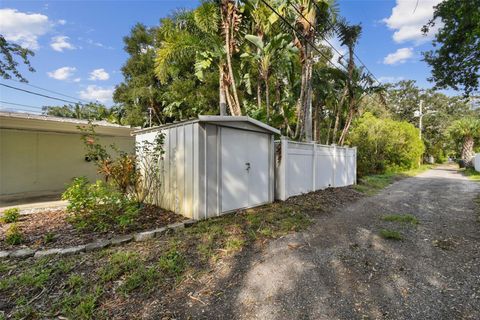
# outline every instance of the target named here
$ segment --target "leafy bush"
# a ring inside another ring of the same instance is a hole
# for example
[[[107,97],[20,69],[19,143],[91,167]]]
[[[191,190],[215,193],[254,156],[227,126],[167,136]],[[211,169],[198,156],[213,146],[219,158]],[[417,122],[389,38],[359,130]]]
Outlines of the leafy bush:
[[[129,226],[137,215],[139,211],[139,204],[118,190],[110,184],[99,180],[94,184],[90,184],[85,177],[74,178],[74,181],[68,186],[66,191],[62,195],[62,199],[70,201],[66,210],[72,214],[71,220],[79,229],[91,229],[99,231],[105,231],[112,226],[118,226],[124,228]]]
[[[406,170],[418,167],[425,147],[419,136],[419,132],[413,125],[406,122],[401,122],[388,119],[380,119],[367,112],[361,118],[357,120],[351,133],[348,140],[349,144],[359,147],[358,148],[357,162],[358,172],[360,176],[368,174],[377,173]]]
[[[20,215],[20,210],[17,208],[11,208],[6,210],[5,210],[3,214],[3,222],[8,223],[12,223],[18,221],[18,219]]]
[[[17,245],[22,243],[23,239],[23,237],[19,228],[16,223],[15,223],[11,225],[7,231],[6,234],[5,242],[8,244],[13,245]]]

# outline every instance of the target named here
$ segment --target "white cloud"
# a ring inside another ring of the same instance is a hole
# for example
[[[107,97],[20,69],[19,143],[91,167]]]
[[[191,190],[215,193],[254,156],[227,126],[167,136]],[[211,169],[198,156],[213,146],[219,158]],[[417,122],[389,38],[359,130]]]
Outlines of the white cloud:
[[[395,30],[393,37],[394,41],[398,43],[403,43],[408,41],[412,41],[418,45],[424,42],[431,40],[433,36],[441,25],[440,23],[437,23],[435,27],[431,30],[427,36],[423,35],[421,29],[433,16],[434,6],[443,1],[444,0],[421,0],[417,1],[407,0],[396,0],[396,6],[392,9],[392,13],[390,17],[383,19],[383,21],[390,29]]]
[[[91,100],[95,100],[104,103],[112,101],[112,97],[114,89],[112,88],[104,88],[94,85],[89,85],[85,90],[81,90],[79,93],[81,98],[84,99]]]
[[[56,22],[60,25],[65,25],[67,23],[66,20],[62,19],[61,19]]]
[[[99,68],[101,69],[96,69],[91,72],[90,75],[89,80],[94,80],[92,81],[98,80],[105,81],[103,80],[108,80],[110,76],[103,68]]]
[[[388,76],[382,76],[378,78],[378,82],[379,81],[382,83],[393,83],[401,81],[405,79],[404,77],[398,76],[400,77]]]
[[[36,50],[39,48],[38,37],[47,33],[51,28],[53,24],[46,15],[35,13],[28,13],[20,12],[15,9],[4,8],[6,9],[0,9],[0,29],[1,33],[5,38],[7,40],[17,43],[22,46],[32,50]]]
[[[76,78],[72,80],[74,81],[72,82],[76,82],[77,83],[81,81],[81,78]]]
[[[383,63],[389,65],[400,64],[405,62],[413,56],[413,48],[402,48],[400,49],[399,49],[393,53],[388,54],[384,59]]]
[[[74,67],[63,67],[61,68],[60,68],[51,72],[47,72],[48,76],[57,80],[67,80],[73,75],[76,70],[76,68]]]
[[[52,38],[50,46],[51,46],[53,50],[61,52],[62,52],[67,49],[70,50],[76,49],[75,48],[69,41],[70,38],[67,36],[56,36]]]

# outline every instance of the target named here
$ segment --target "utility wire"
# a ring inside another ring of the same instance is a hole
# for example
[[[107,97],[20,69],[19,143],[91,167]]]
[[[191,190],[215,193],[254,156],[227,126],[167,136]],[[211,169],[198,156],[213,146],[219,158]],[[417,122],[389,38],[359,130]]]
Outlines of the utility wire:
[[[9,79],[12,81],[18,82],[31,87],[55,94],[68,98],[74,99],[85,102],[86,103],[91,103],[91,101],[89,101],[68,95],[55,91],[49,89],[43,88],[39,86],[28,83],[21,82],[17,80],[13,79]]]
[[[277,15],[280,19],[286,23],[288,27],[294,31],[295,33],[299,35],[319,53],[338,70],[343,72],[345,70],[342,70],[336,65],[332,62],[319,50],[315,44],[314,44],[299,32],[298,31],[289,21],[277,11],[269,4],[264,0],[261,0],[265,5]],[[319,34],[318,32],[308,20],[300,13],[303,17],[310,25],[317,34]],[[318,9],[320,9],[317,4],[316,5],[314,1],[313,2],[317,8]],[[374,77],[373,73],[369,72]],[[330,46],[336,50],[334,47],[330,45]],[[380,84],[380,83],[377,79],[376,81]],[[369,69],[364,65],[367,70]],[[374,100],[376,100],[375,96],[374,98],[373,96]],[[323,36],[321,37],[325,39]],[[370,95],[371,93],[367,94]]]
[[[279,13],[269,4],[264,0],[261,0],[264,4],[278,16],[282,21],[288,25],[290,29],[291,29],[298,35],[303,39],[316,51],[336,68],[341,71],[343,72],[344,71],[340,69],[332,62],[331,62],[329,58],[325,56],[323,52],[317,48],[318,47],[309,40],[309,39],[299,32],[298,31],[289,21]]]
[[[366,65],[354,51],[353,53],[354,55],[357,59],[365,68],[372,77],[376,80],[379,85],[381,85],[381,83],[374,74],[370,70]],[[336,31],[335,27],[331,21],[327,20],[326,22],[330,25],[330,28],[333,28],[334,31]],[[312,2],[318,10],[322,10],[321,9],[315,1],[312,1]],[[336,49],[335,50],[338,52]],[[333,46],[332,47],[333,49]]]
[[[40,106],[34,106],[30,105],[22,104],[11,102],[0,100],[0,104],[1,103],[17,106],[26,107],[30,108],[39,109],[39,108],[42,109],[42,107]]]
[[[39,93],[31,91],[24,89],[19,88],[14,86],[11,86],[6,84],[0,83],[0,85],[8,88],[24,92],[34,95],[40,96],[43,97],[50,99],[56,100],[73,104],[78,104],[83,105],[83,103],[66,100]]]

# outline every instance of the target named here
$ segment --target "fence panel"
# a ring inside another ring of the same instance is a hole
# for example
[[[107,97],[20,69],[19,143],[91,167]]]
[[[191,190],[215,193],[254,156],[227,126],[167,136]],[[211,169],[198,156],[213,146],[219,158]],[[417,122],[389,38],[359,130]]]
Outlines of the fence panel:
[[[275,195],[276,199],[285,200],[291,196],[302,194],[330,187],[339,187],[356,184],[356,148],[349,148],[308,143],[294,142],[283,138],[276,142],[277,155],[276,153]]]
[[[474,166],[476,171],[480,172],[480,153],[478,153],[474,158]]]

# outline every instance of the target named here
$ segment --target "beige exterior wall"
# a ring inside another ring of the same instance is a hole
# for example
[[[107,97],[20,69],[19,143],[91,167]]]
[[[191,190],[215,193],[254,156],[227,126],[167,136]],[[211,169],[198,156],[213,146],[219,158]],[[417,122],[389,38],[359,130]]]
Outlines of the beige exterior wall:
[[[0,128],[0,200],[7,200],[22,197],[27,197],[61,193],[65,189],[65,185],[75,177],[86,176],[92,181],[98,178],[94,164],[85,160],[85,149],[79,133],[71,132],[59,132],[22,130],[7,128]],[[98,136],[102,145],[109,145],[113,143],[120,149],[126,151],[134,151],[134,137],[126,136]]]

